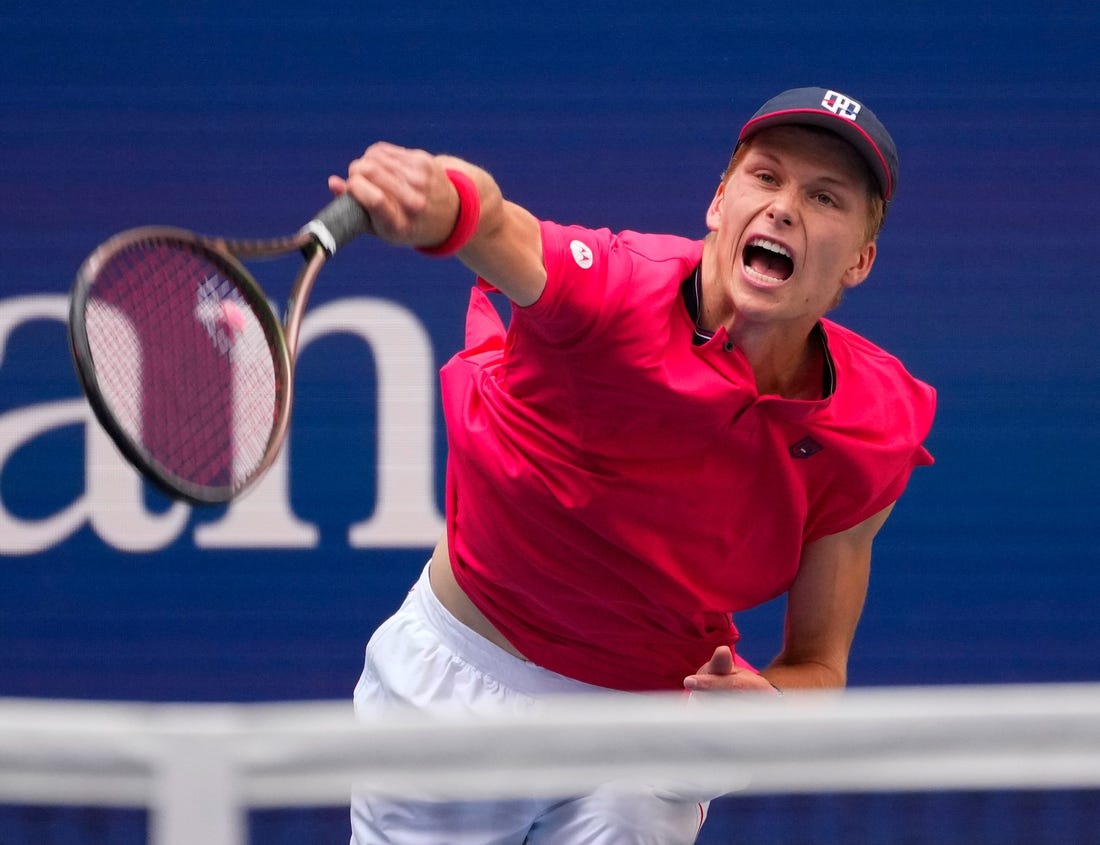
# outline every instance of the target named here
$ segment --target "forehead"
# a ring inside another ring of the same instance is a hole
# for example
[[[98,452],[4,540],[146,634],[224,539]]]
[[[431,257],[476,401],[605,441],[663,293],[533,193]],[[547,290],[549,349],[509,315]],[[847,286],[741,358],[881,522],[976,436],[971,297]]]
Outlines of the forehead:
[[[852,145],[837,135],[824,129],[802,126],[777,126],[762,130],[744,143],[740,160],[747,158],[753,153],[776,160],[781,163],[794,163],[824,171],[831,177],[868,190],[872,189],[873,177],[862,158]]]

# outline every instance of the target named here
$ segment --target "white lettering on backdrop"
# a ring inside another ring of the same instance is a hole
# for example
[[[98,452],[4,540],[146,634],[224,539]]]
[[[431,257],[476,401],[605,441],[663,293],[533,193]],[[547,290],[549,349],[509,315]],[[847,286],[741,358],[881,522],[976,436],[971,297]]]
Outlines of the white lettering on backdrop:
[[[347,333],[361,339],[372,352],[377,374],[377,493],[374,513],[349,528],[348,545],[358,548],[431,546],[444,527],[434,493],[434,404],[436,376],[430,339],[421,321],[409,310],[388,300],[365,297],[336,300],[309,311],[302,326],[300,350],[324,336]],[[34,519],[19,518],[0,498],[0,554],[33,554],[56,546],[87,524],[107,544],[124,551],[149,552],[173,543],[187,527],[191,508],[178,502],[162,513],[150,512],[144,504],[141,479],[119,454],[82,397],[21,406],[0,414],[0,475],[15,451],[52,431],[75,424],[84,426],[84,491],[54,514]],[[285,448],[274,466],[252,492],[230,506],[219,520],[197,526],[193,542],[201,548],[272,547],[310,548],[318,544],[318,528],[298,518],[291,509],[288,483],[290,448]],[[11,336],[22,324],[37,320],[67,321],[68,299],[62,295],[46,294],[0,300],[0,368]]]

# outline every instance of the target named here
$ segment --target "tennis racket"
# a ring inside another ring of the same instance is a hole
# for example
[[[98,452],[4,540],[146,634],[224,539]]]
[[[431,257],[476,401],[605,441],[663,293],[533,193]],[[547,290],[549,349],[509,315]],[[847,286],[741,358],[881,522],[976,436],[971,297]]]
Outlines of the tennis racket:
[[[69,330],[71,347],[80,382],[96,416],[128,461],[168,495],[198,504],[226,503],[254,485],[275,460],[286,435],[292,406],[293,376],[300,325],[311,290],[325,262],[343,245],[371,229],[368,214],[347,194],[330,203],[294,236],[269,240],[227,240],[169,227],[145,227],[118,233],[96,248],[80,267],[71,292]],[[284,320],[281,324],[262,289],[240,261],[278,257],[300,252],[305,259],[291,290]]]

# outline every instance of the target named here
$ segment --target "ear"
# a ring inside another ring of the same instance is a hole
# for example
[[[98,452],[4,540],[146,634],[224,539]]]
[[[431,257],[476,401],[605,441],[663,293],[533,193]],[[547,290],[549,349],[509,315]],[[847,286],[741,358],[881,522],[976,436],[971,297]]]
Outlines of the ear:
[[[877,247],[875,241],[867,241],[859,251],[855,263],[846,270],[840,284],[845,288],[852,288],[862,283],[868,276],[874,263],[877,252]]]
[[[709,230],[714,231],[718,230],[722,215],[722,205],[726,181],[724,180],[719,184],[714,196],[706,212],[706,223]]]

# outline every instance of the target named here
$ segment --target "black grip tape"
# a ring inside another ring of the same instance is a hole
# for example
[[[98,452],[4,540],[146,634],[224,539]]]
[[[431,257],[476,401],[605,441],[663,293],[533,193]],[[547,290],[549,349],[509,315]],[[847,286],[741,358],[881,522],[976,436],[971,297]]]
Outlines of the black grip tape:
[[[343,194],[331,202],[316,215],[310,228],[317,223],[331,235],[331,244],[324,243],[324,239],[320,238],[323,247],[331,253],[342,247],[358,236],[372,232],[371,222],[368,214],[350,194]]]

